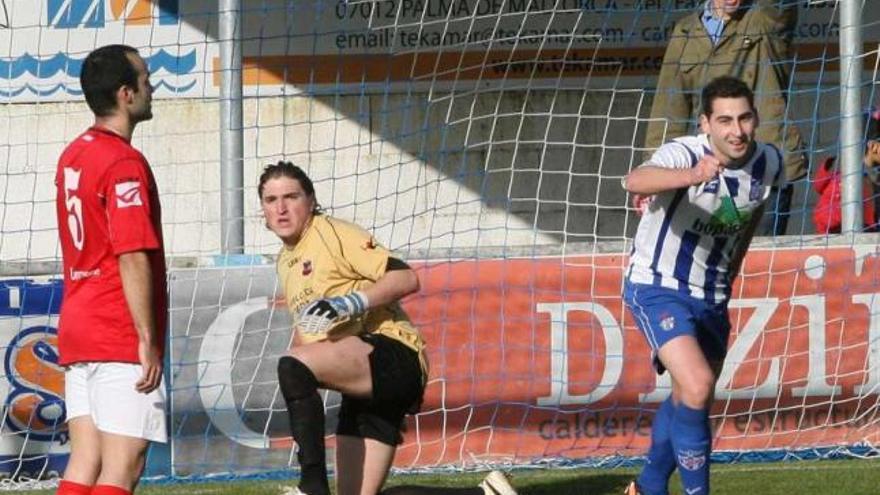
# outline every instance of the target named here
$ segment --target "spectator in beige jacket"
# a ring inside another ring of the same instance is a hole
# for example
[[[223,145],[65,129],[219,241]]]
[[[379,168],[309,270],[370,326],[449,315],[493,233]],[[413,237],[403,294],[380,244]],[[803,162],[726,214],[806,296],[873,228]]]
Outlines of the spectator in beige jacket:
[[[791,71],[791,42],[797,18],[797,0],[707,0],[699,10],[679,20],[675,26],[665,54],[651,111],[651,121],[648,126],[645,146],[649,154],[666,141],[691,133],[695,124],[700,90],[711,80],[722,75],[734,76],[744,81],[755,94],[755,102],[761,124],[757,131],[756,140],[773,144],[783,152],[786,177],[790,184],[770,198],[767,217],[758,232],[764,235],[780,235],[785,233],[791,204],[792,190],[791,182],[803,178],[808,172],[800,134],[795,126],[786,120],[787,97]]]

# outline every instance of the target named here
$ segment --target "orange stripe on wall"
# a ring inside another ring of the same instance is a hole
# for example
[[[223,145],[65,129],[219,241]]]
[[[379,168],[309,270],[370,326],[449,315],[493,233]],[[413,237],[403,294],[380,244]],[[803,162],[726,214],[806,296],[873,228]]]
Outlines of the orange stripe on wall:
[[[645,76],[658,74],[662,63],[664,47],[551,50],[497,50],[489,52],[430,52],[393,54],[252,56],[243,59],[243,84],[247,86],[293,84],[341,84],[416,81],[455,81],[544,78],[575,78],[591,76]],[[797,72],[817,72],[825,59],[825,70],[835,71],[839,68],[837,45],[806,44],[796,46]],[[213,80],[215,86],[219,85],[220,77],[219,57],[213,60]],[[866,52],[876,48],[865,44]]]

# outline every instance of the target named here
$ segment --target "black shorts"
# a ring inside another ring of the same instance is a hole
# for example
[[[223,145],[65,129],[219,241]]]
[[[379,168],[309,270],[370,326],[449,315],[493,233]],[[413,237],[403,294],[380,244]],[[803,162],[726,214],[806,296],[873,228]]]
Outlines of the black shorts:
[[[343,394],[336,434],[341,435],[373,439],[392,446],[399,445],[402,441],[403,420],[406,414],[418,412],[424,393],[424,382],[418,353],[397,340],[378,334],[367,334],[359,336],[363,341],[373,346],[369,359],[371,370],[373,394],[371,399],[354,398]]]

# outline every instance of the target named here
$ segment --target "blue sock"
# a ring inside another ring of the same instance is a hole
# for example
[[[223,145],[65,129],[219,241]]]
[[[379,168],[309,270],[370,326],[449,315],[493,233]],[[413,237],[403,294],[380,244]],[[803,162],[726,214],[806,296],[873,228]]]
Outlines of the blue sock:
[[[675,409],[670,395],[659,407],[655,414],[652,426],[652,442],[647,458],[647,462],[637,480],[638,488],[646,495],[668,495],[668,481],[675,468],[675,457],[670,436],[670,430]]]
[[[680,403],[675,408],[674,417],[670,431],[677,464],[685,492],[689,495],[709,495],[709,459],[711,451],[711,437],[708,413],[708,409],[692,409]]]

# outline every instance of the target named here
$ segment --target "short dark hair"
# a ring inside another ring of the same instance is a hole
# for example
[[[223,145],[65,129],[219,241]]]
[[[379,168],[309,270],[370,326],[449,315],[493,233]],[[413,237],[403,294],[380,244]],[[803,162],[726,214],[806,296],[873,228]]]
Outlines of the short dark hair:
[[[313,183],[307,174],[299,167],[288,161],[281,160],[274,164],[267,165],[260,176],[258,186],[258,197],[262,201],[264,185],[268,180],[281,177],[286,177],[298,181],[304,192],[309,196],[314,197],[315,192]]]
[[[137,54],[138,50],[128,45],[114,44],[101,47],[91,52],[83,62],[80,74],[80,82],[87,104],[95,115],[101,117],[112,114],[117,108],[116,93],[119,88],[126,86],[138,90],[137,71],[129,57],[129,53]]]
[[[743,97],[747,98],[750,108],[754,109],[754,93],[745,82],[735,77],[729,76],[722,76],[712,80],[704,87],[701,97],[701,113],[707,117],[712,115],[714,100],[718,98],[738,98]]]

